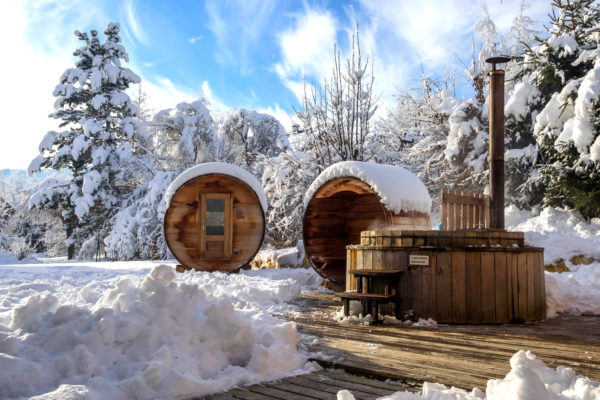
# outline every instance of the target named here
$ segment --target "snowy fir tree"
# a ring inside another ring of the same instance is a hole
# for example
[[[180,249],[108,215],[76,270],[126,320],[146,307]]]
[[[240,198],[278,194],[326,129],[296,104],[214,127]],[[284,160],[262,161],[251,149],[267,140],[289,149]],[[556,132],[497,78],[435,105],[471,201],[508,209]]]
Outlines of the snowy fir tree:
[[[536,162],[539,174],[532,174],[529,180],[542,188],[544,205],[575,208],[588,218],[600,215],[600,127],[599,122],[600,52],[598,48],[600,23],[600,12],[592,0],[554,0],[549,37],[537,40],[537,45],[528,48],[522,58],[523,67],[517,78],[520,82],[515,88],[515,93],[508,106],[515,124],[521,124],[519,131],[523,133],[522,139],[532,141],[526,136],[531,131],[537,147]],[[518,130],[509,125],[509,129]]]
[[[131,142],[136,132],[136,107],[124,91],[133,83],[140,83],[140,77],[122,65],[122,61],[128,61],[128,56],[119,36],[119,24],[109,23],[105,31],[105,40],[101,43],[96,30],[90,31],[90,35],[76,31],[75,36],[85,44],[73,53],[77,60],[74,68],[66,69],[53,93],[56,98],[55,112],[50,116],[60,121],[61,131],[50,131],[39,145],[40,156],[33,160],[29,168],[30,173],[46,168],[71,171],[72,177],[68,182],[63,182],[60,187],[47,186],[54,194],[36,196],[43,201],[31,203],[36,207],[60,207],[69,245],[68,258],[73,257],[76,246],[93,236],[105,236],[109,228],[107,224],[123,196],[132,190],[132,169],[127,168],[133,151]]]

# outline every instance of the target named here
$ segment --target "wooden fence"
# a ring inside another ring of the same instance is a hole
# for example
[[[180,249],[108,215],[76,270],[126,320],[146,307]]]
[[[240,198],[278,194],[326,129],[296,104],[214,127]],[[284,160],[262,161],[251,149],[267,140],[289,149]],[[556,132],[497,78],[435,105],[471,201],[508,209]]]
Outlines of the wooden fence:
[[[490,227],[490,196],[484,194],[453,190],[442,189],[441,194],[442,220],[442,230],[472,229],[486,229]]]

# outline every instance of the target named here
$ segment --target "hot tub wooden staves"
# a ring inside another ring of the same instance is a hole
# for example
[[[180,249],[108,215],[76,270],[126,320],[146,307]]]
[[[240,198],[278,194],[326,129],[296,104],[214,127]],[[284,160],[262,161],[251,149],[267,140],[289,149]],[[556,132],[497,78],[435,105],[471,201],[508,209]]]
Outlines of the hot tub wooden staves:
[[[544,319],[546,315],[546,299],[543,258],[543,249],[524,245],[523,232],[512,232],[488,230],[466,231],[368,231],[362,233],[360,245],[347,246],[347,270],[376,269],[402,271],[395,292],[400,309],[399,315],[410,315],[414,318],[431,318],[440,323],[454,323],[485,324],[531,321]],[[356,281],[347,277],[346,291],[356,290]],[[382,288],[373,287],[374,292],[382,292]],[[388,313],[395,314],[395,310],[388,309]]]

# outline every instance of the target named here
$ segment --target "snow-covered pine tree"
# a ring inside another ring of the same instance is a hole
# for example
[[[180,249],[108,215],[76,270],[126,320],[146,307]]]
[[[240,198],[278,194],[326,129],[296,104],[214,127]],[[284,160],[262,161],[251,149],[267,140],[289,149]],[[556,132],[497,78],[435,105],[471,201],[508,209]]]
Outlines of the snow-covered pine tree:
[[[510,31],[505,40],[505,45],[512,60],[505,65],[505,90],[507,94],[507,100],[505,108],[505,149],[506,201],[516,205],[521,208],[530,208],[541,203],[542,187],[539,183],[537,166],[538,150],[533,134],[533,125],[537,114],[543,105],[542,99],[529,78],[523,78],[523,58],[525,50],[534,45],[537,32],[535,22],[524,13],[528,6],[525,0],[521,0],[519,15],[515,17]]]
[[[58,196],[37,196],[41,199],[54,198],[51,202],[31,203],[36,207],[60,207],[69,245],[68,256],[72,258],[76,246],[92,236],[106,234],[117,205],[124,195],[131,190],[132,169],[126,168],[132,156],[131,141],[134,137],[136,129],[135,117],[137,109],[125,91],[132,83],[140,83],[140,78],[129,69],[122,66],[122,61],[128,61],[128,56],[119,36],[119,23],[109,23],[105,31],[105,40],[101,43],[96,30],[90,31],[90,35],[76,31],[75,36],[85,44],[73,53],[77,58],[74,68],[66,69],[53,93],[56,111],[49,116],[59,120],[62,131],[50,131],[39,145],[40,155],[30,163],[29,173],[45,168],[70,171],[73,179],[58,192]]]
[[[163,221],[166,210],[166,205],[164,201],[164,195],[169,185],[181,171],[160,171],[157,166],[157,172],[145,182],[134,190],[114,218],[114,223],[111,231],[104,241],[107,253],[111,258],[128,260],[137,257],[145,259],[163,259],[167,257],[169,252],[163,233]]]
[[[575,208],[588,218],[600,216],[600,50],[598,46],[600,39],[600,11],[593,0],[552,0],[550,36],[544,39],[537,38],[538,45],[527,48],[522,60],[523,68],[518,77],[521,82],[520,105],[527,105],[520,114],[525,121],[533,120],[533,135],[539,148],[538,160],[541,176],[538,180],[544,185],[543,201],[546,205]]]

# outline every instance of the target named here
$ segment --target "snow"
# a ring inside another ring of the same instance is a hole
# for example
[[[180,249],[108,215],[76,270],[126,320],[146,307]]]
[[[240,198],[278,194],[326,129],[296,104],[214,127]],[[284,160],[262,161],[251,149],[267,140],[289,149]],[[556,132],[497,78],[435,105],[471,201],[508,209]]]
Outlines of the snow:
[[[45,159],[42,155],[38,155],[32,160],[27,169],[28,173],[29,176],[33,176],[33,173],[39,171],[41,167],[42,164],[44,163]]]
[[[574,106],[574,116],[564,123],[564,127],[556,142],[573,142],[579,153],[583,155],[588,154],[589,147],[591,146],[594,139],[593,115],[600,91],[600,65],[589,71],[582,80],[577,80],[573,81],[576,85],[580,82]]]
[[[257,196],[260,202],[263,211],[267,211],[267,200],[261,184],[257,178],[245,170],[232,164],[217,162],[210,162],[194,166],[181,173],[169,186],[165,194],[165,200],[167,207],[170,205],[171,198],[180,187],[190,180],[203,175],[212,174],[221,174],[230,176],[238,179],[250,186]]]
[[[567,262],[570,272],[554,273],[546,272],[545,276],[547,312],[549,318],[554,317],[560,314],[585,315],[600,315],[600,262],[596,262],[588,265],[573,265],[569,262]]]
[[[560,366],[555,369],[547,367],[543,361],[537,359],[535,355],[529,351],[520,350],[511,357],[510,361],[511,371],[502,379],[492,379],[488,380],[485,393],[477,388],[469,391],[436,383],[424,383],[421,393],[405,392],[397,392],[389,396],[381,397],[380,400],[477,400],[499,400],[508,399],[531,400],[550,399],[563,400],[591,400],[600,398],[600,383],[575,373],[571,368]],[[338,391],[337,399],[350,400],[356,399],[348,390]]]
[[[552,36],[547,39],[548,46],[555,50],[560,50],[558,56],[562,58],[571,55],[576,54],[579,49],[579,45],[576,39],[571,35],[566,33],[559,36]]]
[[[505,160],[525,160],[531,163],[535,162],[538,152],[537,148],[534,144],[530,144],[526,147],[521,149],[510,149],[505,152]]]
[[[39,145],[38,149],[41,154],[46,150],[47,150],[51,149],[57,136],[61,135],[60,134],[54,131],[49,131],[42,140]]]
[[[411,172],[401,167],[388,165],[354,161],[345,161],[332,165],[324,170],[314,181],[309,188],[304,198],[305,208],[318,189],[331,180],[344,177],[353,177],[369,185],[379,197],[383,205],[390,211],[394,213],[399,213],[404,210],[411,210],[429,214],[431,210],[431,198],[423,182]]]
[[[512,205],[505,210],[507,229],[517,231],[524,231],[526,242],[530,245],[544,248],[544,261],[545,265],[555,264],[561,260],[569,270],[568,272],[545,272],[547,312],[547,317],[553,317],[559,314],[592,315],[600,315],[600,219],[594,219],[588,222],[583,220],[573,211],[548,208],[543,209],[538,215],[534,215],[530,212],[519,210]],[[587,265],[574,265],[575,257],[588,258]]]
[[[252,265],[261,268],[274,268],[278,269],[283,268],[295,268],[300,266],[304,259],[304,250],[297,247],[286,247],[288,248],[274,249],[275,248],[262,249],[257,253],[252,262]]]
[[[315,289],[321,281],[311,269],[247,271],[237,274],[194,272],[175,274],[172,265],[143,262],[62,263],[26,265],[2,265],[0,272],[0,398],[18,398],[34,396],[60,399],[191,398],[229,388],[311,371],[318,367],[308,362],[308,354],[298,350],[298,334],[294,323],[281,321],[271,316],[272,312],[291,308],[285,303],[297,298],[302,288]]]
[[[95,110],[99,110],[102,105],[106,103],[106,97],[102,94],[98,94],[94,96],[91,101],[92,105]]]
[[[77,161],[80,155],[84,153],[89,147],[90,143],[84,135],[78,135],[73,141],[73,143],[71,149],[71,154],[74,160]]]
[[[26,258],[22,258],[24,259],[20,260],[14,255],[6,251],[2,250],[0,250],[0,265],[5,264],[17,264],[34,263],[38,262],[34,259]]]
[[[600,260],[600,219],[596,219],[586,222],[573,211],[556,209],[548,207],[543,209],[536,215],[528,211],[522,211],[513,205],[505,209],[505,217],[507,229],[511,231],[521,231],[525,233],[526,242],[531,245],[544,248],[544,264],[552,264],[561,259],[567,260],[581,254]]]
[[[522,120],[528,113],[534,100],[539,97],[540,93],[536,86],[528,82],[524,81],[516,84],[513,92],[506,103],[505,110],[506,115],[508,116],[512,115],[518,121]]]

